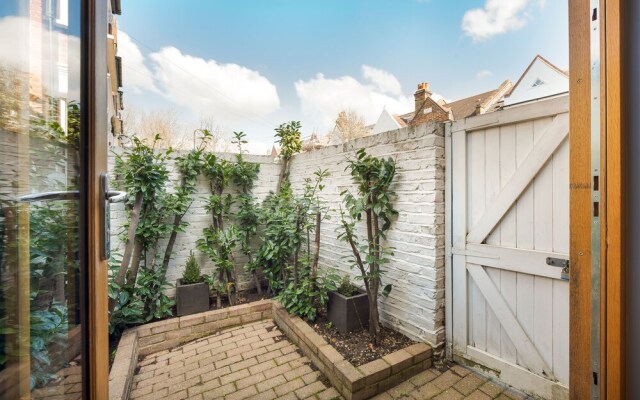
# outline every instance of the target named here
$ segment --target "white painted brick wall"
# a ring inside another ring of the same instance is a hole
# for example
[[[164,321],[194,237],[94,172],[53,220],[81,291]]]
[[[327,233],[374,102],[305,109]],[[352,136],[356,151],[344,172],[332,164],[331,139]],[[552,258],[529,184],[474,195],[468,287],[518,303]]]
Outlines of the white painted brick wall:
[[[339,223],[338,208],[341,202],[340,191],[354,188],[349,172],[345,170],[347,156],[353,155],[354,149],[365,147],[371,155],[396,158],[398,170],[393,188],[396,192],[395,208],[400,212],[387,235],[389,245],[396,248],[383,278],[384,284],[393,284],[393,289],[389,297],[380,299],[382,324],[391,326],[414,339],[438,345],[444,342],[444,128],[442,123],[430,122],[417,127],[409,127],[356,140],[343,145],[333,146],[297,155],[292,160],[290,178],[295,191],[301,192],[306,177],[311,177],[318,168],[328,169],[331,174],[321,195],[331,209],[331,219],[322,223],[320,263],[322,269],[332,268],[355,277],[358,271],[350,269],[343,257],[351,254],[348,244],[336,240],[336,229]],[[202,177],[199,183],[196,199],[185,219],[191,223],[186,232],[178,234],[173,258],[167,274],[169,281],[173,282],[180,277],[190,250],[195,249],[195,241],[201,237],[202,229],[210,224],[211,218],[204,210],[202,198],[209,195],[208,185]],[[260,175],[253,193],[262,200],[269,191],[275,188],[281,165],[268,156],[248,156],[248,160],[260,163]],[[112,207],[112,236],[115,250],[122,245],[118,238],[125,216],[121,204]],[[205,273],[211,273],[214,265],[196,250],[196,255]],[[248,276],[240,277],[239,289],[253,286]],[[179,178],[174,170],[172,177],[174,182]],[[231,160],[234,155],[223,155]],[[173,171],[173,161],[168,167]],[[237,273],[244,272],[240,266]],[[114,161],[112,156],[110,160],[111,167]]]
[[[294,156],[291,168],[291,181],[295,191],[301,191],[306,177],[310,177],[319,168],[328,169],[331,175],[321,196],[331,208],[331,220],[322,222],[320,264],[323,269],[331,268],[354,277],[360,273],[357,269],[350,269],[344,257],[352,254],[349,245],[336,239],[339,220],[340,192],[346,189],[355,190],[349,171],[345,171],[347,157],[353,156],[355,149],[366,148],[368,153],[375,156],[394,157],[397,163],[397,173],[393,189],[397,195],[395,206],[399,213],[387,235],[387,243],[395,249],[383,277],[383,284],[392,284],[393,288],[388,298],[380,298],[381,321],[385,324],[393,327],[414,339],[437,345],[444,342],[444,125],[432,122],[416,127],[409,127],[356,140],[343,145],[333,146]],[[367,236],[361,231],[361,240]]]
[[[208,181],[201,175],[198,182],[197,192],[194,196],[194,201],[184,219],[189,225],[184,232],[178,232],[172,258],[167,273],[167,280],[173,284],[181,277],[187,259],[191,250],[193,250],[204,274],[211,274],[214,269],[214,265],[207,257],[196,250],[196,241],[201,238],[203,229],[211,225],[212,217],[204,208],[205,200],[210,194]],[[253,192],[258,201],[262,201],[270,191],[275,189],[281,165],[270,156],[245,155],[245,160],[260,164],[260,172]],[[126,221],[126,214],[122,203],[111,205],[111,221],[112,251],[122,254],[124,244],[121,237],[124,232],[123,226]],[[242,267],[247,260],[238,255],[236,259],[238,277],[239,281],[238,286],[241,291],[254,286],[250,275],[245,273]],[[169,190],[173,190],[173,185],[179,182],[180,176],[175,167],[175,163],[172,159],[168,165],[171,183]],[[159,257],[163,257],[166,246],[168,240],[162,240],[159,247]],[[115,157],[112,153],[109,158],[109,170],[112,171],[115,164]],[[219,156],[230,161],[236,159],[234,154],[220,154]],[[172,289],[166,292],[172,297],[176,290]],[[182,152],[175,152],[172,157],[178,157]],[[114,152],[121,152],[121,149],[113,149]]]

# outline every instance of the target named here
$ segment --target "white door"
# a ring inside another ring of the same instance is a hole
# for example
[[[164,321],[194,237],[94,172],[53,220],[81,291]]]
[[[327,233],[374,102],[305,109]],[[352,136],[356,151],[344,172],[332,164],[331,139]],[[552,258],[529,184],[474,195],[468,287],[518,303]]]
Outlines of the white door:
[[[569,260],[569,139],[568,96],[474,117],[451,124],[447,155],[449,233],[447,290],[448,312],[448,337],[454,358],[472,365],[480,365],[503,381],[526,392],[549,398],[562,398],[568,395],[569,363],[569,283],[564,279],[562,267],[550,265],[547,259]]]

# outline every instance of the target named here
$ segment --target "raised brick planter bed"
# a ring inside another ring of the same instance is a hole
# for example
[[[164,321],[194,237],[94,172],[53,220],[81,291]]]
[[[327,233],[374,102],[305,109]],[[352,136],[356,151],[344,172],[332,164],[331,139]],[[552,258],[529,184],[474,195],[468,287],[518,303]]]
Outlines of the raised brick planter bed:
[[[130,329],[124,332],[118,346],[116,357],[112,366],[109,378],[109,399],[128,400],[132,380],[139,357],[176,347],[196,339],[210,335],[224,329],[256,321],[272,318],[272,302],[268,299],[247,304],[176,318],[169,319],[144,325]]]
[[[358,367],[354,366],[341,355],[307,324],[301,318],[290,315],[282,305],[274,300],[272,316],[275,322],[293,343],[297,344],[318,369],[324,374],[343,397],[348,400],[359,400],[369,398],[384,391],[429,368],[432,364],[432,350],[430,346],[424,343],[418,343],[392,353],[382,358]]]

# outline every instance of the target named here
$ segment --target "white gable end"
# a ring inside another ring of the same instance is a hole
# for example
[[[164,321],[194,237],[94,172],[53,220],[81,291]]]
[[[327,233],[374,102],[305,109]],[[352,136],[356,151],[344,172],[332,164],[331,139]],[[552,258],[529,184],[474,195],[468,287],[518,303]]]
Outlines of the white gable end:
[[[384,108],[378,120],[375,124],[372,130],[373,135],[380,133],[398,129],[401,127],[395,118]]]
[[[505,106],[513,105],[568,92],[569,88],[569,80],[567,76],[548,64],[539,57],[537,57],[525,73],[511,93],[510,96],[505,98],[504,103]]]

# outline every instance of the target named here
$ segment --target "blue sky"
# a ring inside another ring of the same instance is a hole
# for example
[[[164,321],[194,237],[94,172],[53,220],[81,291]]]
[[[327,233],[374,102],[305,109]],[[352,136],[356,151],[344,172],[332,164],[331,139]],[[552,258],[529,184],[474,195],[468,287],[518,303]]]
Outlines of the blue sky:
[[[176,109],[187,124],[195,124],[202,118],[212,119],[229,131],[244,130],[252,141],[267,145],[272,142],[273,130],[280,122],[301,120],[304,134],[328,132],[339,109],[351,108],[364,116],[367,123],[373,123],[383,107],[398,113],[411,111],[413,91],[419,82],[429,82],[431,90],[451,101],[495,88],[506,79],[516,80],[537,53],[564,69],[568,68],[567,0],[183,0],[130,0],[123,3],[123,13],[117,20],[121,33],[119,49],[123,56],[126,104],[145,109]]]

